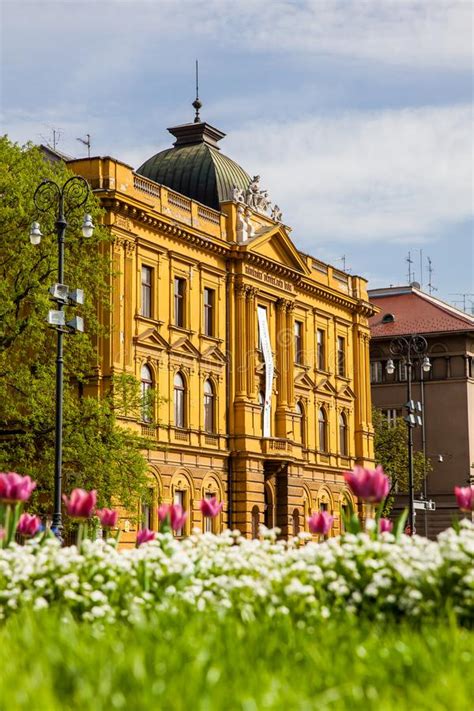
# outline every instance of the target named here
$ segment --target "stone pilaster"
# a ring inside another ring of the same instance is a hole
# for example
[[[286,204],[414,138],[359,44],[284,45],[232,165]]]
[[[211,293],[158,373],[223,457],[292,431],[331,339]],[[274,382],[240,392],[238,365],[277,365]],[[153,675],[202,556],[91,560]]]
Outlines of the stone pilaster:
[[[258,291],[256,287],[247,287],[246,295],[247,299],[246,304],[246,347],[247,381],[247,394],[249,398],[253,398],[255,393],[255,352],[256,348],[255,341],[256,319],[256,313],[255,298]]]
[[[235,375],[236,385],[236,399],[241,399],[246,397],[246,369],[247,365],[245,361],[246,347],[246,335],[245,331],[246,321],[246,295],[247,287],[241,283],[235,284],[236,304],[236,320],[235,355],[236,371]]]
[[[294,349],[294,322],[293,320],[294,302],[288,301],[286,307],[287,339],[288,343],[287,350],[287,383],[288,405],[292,410],[294,407],[294,362],[295,358]]]

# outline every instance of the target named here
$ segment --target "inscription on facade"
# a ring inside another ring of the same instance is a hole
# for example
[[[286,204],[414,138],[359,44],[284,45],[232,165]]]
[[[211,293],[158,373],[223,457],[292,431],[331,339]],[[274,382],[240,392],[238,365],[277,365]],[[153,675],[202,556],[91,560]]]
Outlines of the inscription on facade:
[[[294,293],[294,288],[292,283],[280,278],[249,266],[245,266],[245,272],[246,274],[259,280],[260,281],[270,284],[278,288],[288,292]]]

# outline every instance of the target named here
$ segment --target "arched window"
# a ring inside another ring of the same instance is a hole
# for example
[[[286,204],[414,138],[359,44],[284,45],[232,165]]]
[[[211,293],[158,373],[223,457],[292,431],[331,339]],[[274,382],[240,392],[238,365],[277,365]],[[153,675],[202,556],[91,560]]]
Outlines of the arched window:
[[[263,437],[264,431],[264,413],[265,401],[265,397],[264,393],[260,390],[258,397],[260,408],[260,423],[262,435]]]
[[[207,433],[215,433],[215,397],[213,385],[210,380],[206,380],[204,384],[204,428]]]
[[[186,426],[185,407],[185,382],[182,374],[178,372],[174,377],[174,423],[176,427],[184,428]]]
[[[297,436],[298,442],[299,440],[304,447],[305,444],[305,419],[304,408],[301,402],[297,401],[295,409],[296,409],[297,419],[296,425],[297,429]]]
[[[327,431],[327,418],[326,413],[323,407],[320,407],[318,414],[318,424],[319,446],[319,450],[323,452],[328,452]]]
[[[256,505],[252,508],[251,517],[251,528],[252,538],[258,538],[259,530],[259,522],[260,524],[259,516],[259,509]]]
[[[346,415],[341,412],[339,416],[339,444],[340,454],[346,456],[348,455],[348,429]]]
[[[299,510],[295,508],[293,511],[292,516],[292,518],[293,536],[297,536],[299,534],[300,530],[300,515]]]
[[[141,414],[143,422],[152,422],[152,395],[153,381],[151,369],[147,364],[143,364],[141,368],[141,372],[140,376],[141,380]]]

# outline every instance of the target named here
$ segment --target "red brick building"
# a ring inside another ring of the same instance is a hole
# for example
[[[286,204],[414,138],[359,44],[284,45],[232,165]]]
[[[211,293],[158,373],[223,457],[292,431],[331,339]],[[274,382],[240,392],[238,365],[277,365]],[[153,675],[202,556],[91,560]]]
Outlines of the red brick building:
[[[389,420],[402,416],[407,398],[406,367],[402,360],[395,360],[395,371],[392,376],[386,373],[386,361],[392,357],[389,350],[390,340],[398,336],[423,335],[428,343],[428,354],[432,366],[430,372],[424,373],[418,362],[413,369],[413,399],[422,402],[424,411],[424,426],[414,428],[415,451],[424,451],[431,461],[432,469],[427,478],[425,492],[415,492],[416,498],[423,493],[436,504],[436,510],[427,514],[418,511],[417,532],[432,537],[451,524],[452,518],[458,512],[452,488],[457,484],[465,486],[474,481],[474,317],[422,291],[415,285],[401,287],[393,287],[369,291],[370,302],[381,310],[370,319],[371,337],[370,355],[372,400],[375,406],[383,410]],[[396,504],[405,505],[406,497],[398,496]]]

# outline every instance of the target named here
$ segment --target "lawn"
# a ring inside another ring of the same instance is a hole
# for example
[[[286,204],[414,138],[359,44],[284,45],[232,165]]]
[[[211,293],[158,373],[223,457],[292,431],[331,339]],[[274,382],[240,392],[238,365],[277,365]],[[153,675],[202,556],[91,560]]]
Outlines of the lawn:
[[[0,702],[2,711],[108,711],[112,709],[180,711],[256,711],[290,709],[295,710],[376,711],[472,711],[474,694],[474,633],[448,621],[411,626],[406,622],[384,624],[345,618],[320,621],[310,626],[295,622],[289,614],[272,619],[265,615],[247,622],[229,612],[223,616],[189,611],[187,606],[182,612],[153,614],[141,622],[94,625],[74,620],[66,613],[51,609],[11,616],[0,629]]]

